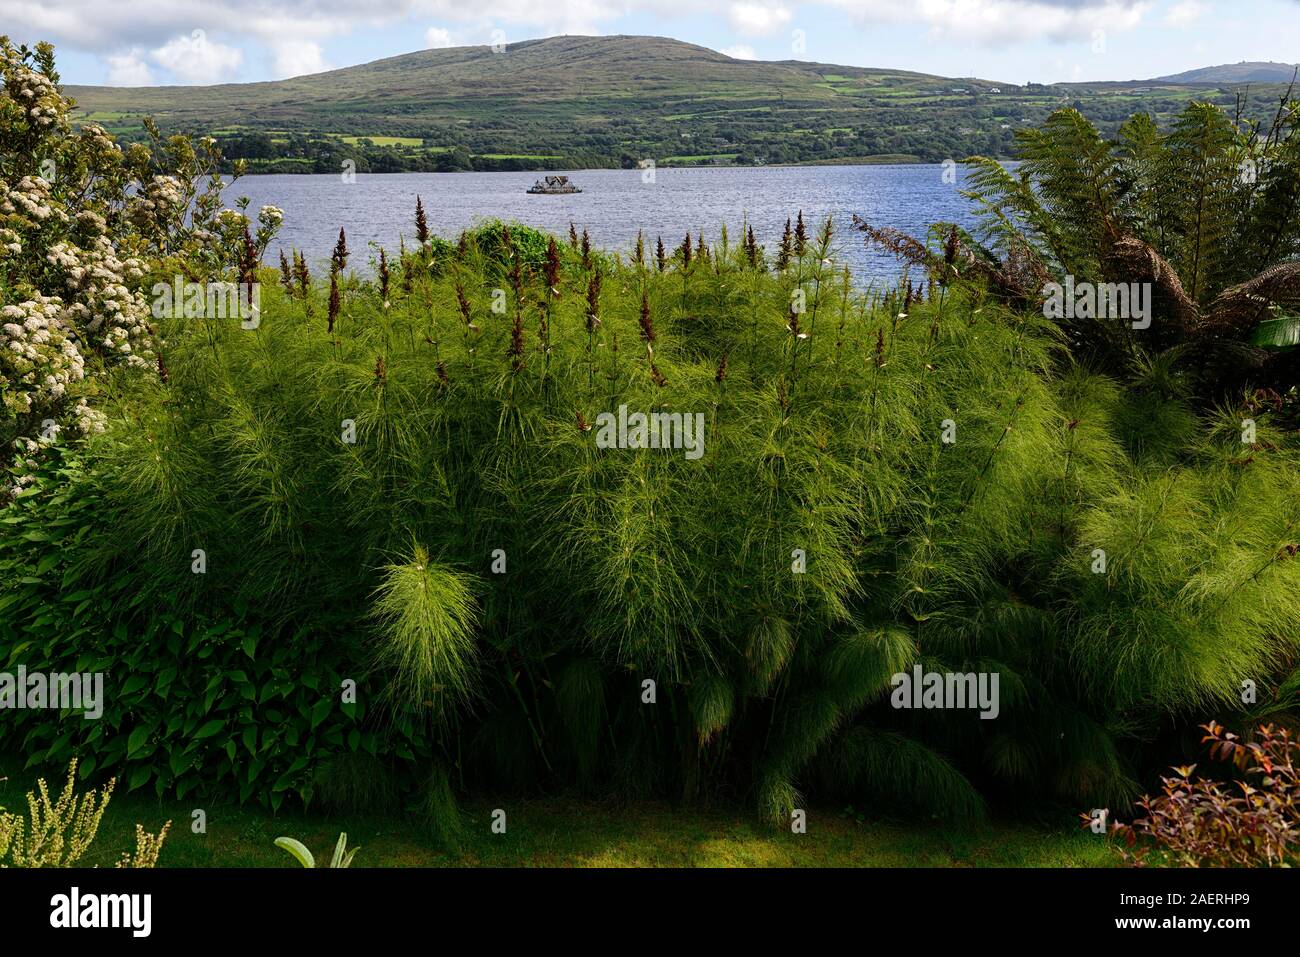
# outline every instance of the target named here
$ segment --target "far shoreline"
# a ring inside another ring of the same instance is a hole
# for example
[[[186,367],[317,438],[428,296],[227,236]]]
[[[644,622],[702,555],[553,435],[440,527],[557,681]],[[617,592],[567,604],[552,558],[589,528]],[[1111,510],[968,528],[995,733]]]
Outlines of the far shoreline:
[[[814,161],[796,163],[748,164],[706,164],[656,165],[655,170],[749,170],[833,167],[943,166],[943,161],[904,160],[892,156],[873,161],[868,157],[848,160]],[[606,171],[638,173],[643,171],[638,167],[602,166],[572,167],[553,166],[514,170],[388,170],[356,171],[356,176],[445,175],[468,174],[472,173],[497,175],[512,174],[530,175],[559,173],[563,174]],[[339,176],[339,172],[251,170],[241,174],[240,179],[256,176]],[[1015,161],[1008,157],[994,157],[999,162],[1006,163]],[[223,170],[221,176],[232,176],[231,170]],[[964,160],[955,160],[960,166]]]

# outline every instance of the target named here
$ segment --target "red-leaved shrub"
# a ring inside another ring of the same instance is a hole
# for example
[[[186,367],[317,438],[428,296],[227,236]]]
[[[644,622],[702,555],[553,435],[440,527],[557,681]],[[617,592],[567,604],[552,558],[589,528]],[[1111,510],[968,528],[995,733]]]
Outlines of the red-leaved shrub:
[[[1245,741],[1215,722],[1203,725],[1212,758],[1232,763],[1245,778],[1228,783],[1191,777],[1196,765],[1174,768],[1176,776],[1163,778],[1163,792],[1157,796],[1144,796],[1138,803],[1146,814],[1129,825],[1115,823],[1111,833],[1121,839],[1120,852],[1132,866],[1286,866],[1300,862],[1300,772],[1295,763],[1300,745],[1285,728],[1262,724],[1251,741]]]

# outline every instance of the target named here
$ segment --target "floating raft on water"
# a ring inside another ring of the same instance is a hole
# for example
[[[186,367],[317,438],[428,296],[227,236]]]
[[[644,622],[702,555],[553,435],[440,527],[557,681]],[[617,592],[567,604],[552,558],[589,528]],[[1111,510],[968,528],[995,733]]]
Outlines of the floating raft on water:
[[[567,176],[547,176],[542,180],[538,180],[527,192],[531,194],[567,194],[582,193],[581,189],[570,182]]]

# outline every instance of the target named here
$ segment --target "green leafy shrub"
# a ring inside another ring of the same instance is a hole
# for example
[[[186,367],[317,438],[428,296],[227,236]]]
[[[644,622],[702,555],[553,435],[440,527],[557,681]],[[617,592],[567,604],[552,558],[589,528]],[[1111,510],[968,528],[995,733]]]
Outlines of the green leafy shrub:
[[[367,696],[364,669],[336,636],[275,628],[242,602],[231,606],[226,617],[189,616],[154,604],[135,593],[126,574],[102,576],[97,560],[78,551],[111,514],[86,474],[79,455],[58,445],[27,488],[0,516],[0,572],[9,585],[0,596],[0,671],[13,674],[21,664],[31,672],[104,673],[107,691],[101,719],[30,710],[7,711],[2,743],[27,758],[28,766],[58,765],[78,754],[83,778],[102,770],[116,771],[129,792],[150,785],[159,796],[215,796],[279,807],[287,796],[309,802],[316,786],[312,773],[323,754],[382,756],[412,775],[421,736],[415,719],[378,721]],[[362,691],[355,704],[344,701],[344,680],[356,680]]]

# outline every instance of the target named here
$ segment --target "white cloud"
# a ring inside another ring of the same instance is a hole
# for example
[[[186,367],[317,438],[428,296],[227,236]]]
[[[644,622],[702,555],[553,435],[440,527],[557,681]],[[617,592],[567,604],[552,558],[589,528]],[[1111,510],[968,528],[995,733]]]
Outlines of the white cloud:
[[[390,29],[397,25],[438,23],[446,25],[411,29],[408,44],[432,46],[488,41],[492,30],[499,27],[513,40],[567,33],[592,34],[615,32],[628,16],[656,24],[655,32],[673,34],[673,17],[717,17],[732,33],[738,50],[749,37],[773,37],[802,26],[811,29],[830,7],[847,14],[866,30],[885,23],[917,27],[930,39],[988,46],[1043,40],[1088,44],[1097,30],[1113,35],[1135,28],[1155,8],[1169,25],[1184,25],[1202,14],[1209,0],[728,0],[707,4],[692,0],[440,0],[242,0],[63,0],[0,0],[2,30],[22,41],[45,39],[103,56],[108,74],[121,81],[145,76],[141,66],[164,67],[184,83],[226,79],[241,63],[266,60],[280,76],[327,68],[321,49],[324,41],[364,31]],[[189,36],[196,28],[208,30],[230,46],[209,42],[205,50],[193,50],[175,38]]]
[[[431,19],[469,25],[486,37],[492,28],[504,25],[510,39],[560,34],[600,34],[604,26],[637,8],[656,15],[688,8],[686,0],[538,0],[478,0],[470,4],[462,0],[398,0],[388,5],[379,0],[361,0],[384,7],[399,7]]]
[[[106,81],[108,86],[122,86],[126,87],[151,85],[154,81],[149,67],[143,57],[145,52],[137,46],[126,52],[107,56],[108,71]]]
[[[1198,0],[1184,0],[1169,8],[1164,19],[1167,24],[1180,27],[1189,26],[1207,12],[1208,6]]]
[[[272,43],[273,59],[273,70],[277,79],[323,72],[332,68],[325,59],[320,44],[311,41],[292,39]]]
[[[204,30],[194,30],[190,35],[177,37],[151,52],[151,60],[168,70],[180,81],[187,84],[209,84],[218,82],[240,65],[244,56],[240,49],[208,40]]]
[[[718,51],[723,54],[734,59],[749,60],[757,59],[754,49],[748,45],[738,44],[739,45],[730,46]]]
[[[927,25],[933,35],[989,45],[996,45],[1045,38],[1057,41],[1091,43],[1095,32],[1121,32],[1137,26],[1154,4],[1149,0],[825,0],[849,13],[864,25],[882,23]]]
[[[744,2],[734,2],[729,5],[728,16],[733,27],[742,34],[748,36],[761,36],[770,35],[784,28],[791,22],[793,15],[790,9],[782,4],[744,0]]]

